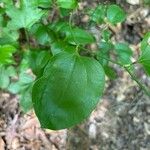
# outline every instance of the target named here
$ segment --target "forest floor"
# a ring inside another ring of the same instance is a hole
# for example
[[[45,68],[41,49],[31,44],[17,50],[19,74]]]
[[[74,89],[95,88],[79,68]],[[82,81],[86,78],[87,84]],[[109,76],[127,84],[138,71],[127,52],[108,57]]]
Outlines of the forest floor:
[[[0,150],[150,150],[150,100],[130,77],[126,72],[114,65],[114,68],[118,74],[118,78],[114,80],[107,80],[107,82],[104,95],[96,109],[87,120],[83,123],[70,129],[56,131],[41,129],[38,121],[33,111],[26,114],[22,113],[19,106],[19,100],[17,96],[1,91],[0,92]],[[116,41],[127,41],[134,50],[135,57],[139,56],[139,44],[143,36],[150,28],[150,11],[149,7],[140,5],[137,0],[125,2],[121,2],[121,0],[116,1],[125,9],[128,14],[126,21],[123,25],[119,25],[113,29],[114,34],[112,38]],[[140,79],[144,83],[150,88],[150,79],[143,74],[143,70],[139,66],[135,66],[138,70],[137,74]],[[82,3],[84,7],[97,5],[89,0],[89,1]],[[132,3],[137,2],[137,5]],[[86,18],[86,15],[81,17]]]

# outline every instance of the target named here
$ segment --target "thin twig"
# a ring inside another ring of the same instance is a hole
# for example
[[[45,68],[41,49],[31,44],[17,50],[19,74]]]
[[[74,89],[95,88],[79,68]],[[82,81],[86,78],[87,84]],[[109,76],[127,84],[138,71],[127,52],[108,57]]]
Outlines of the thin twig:
[[[140,88],[141,86],[141,88],[145,93],[146,94],[150,97],[150,92],[145,85],[142,84],[138,79],[131,71],[129,67],[125,67],[124,65],[124,69],[128,72],[131,77],[139,86]]]

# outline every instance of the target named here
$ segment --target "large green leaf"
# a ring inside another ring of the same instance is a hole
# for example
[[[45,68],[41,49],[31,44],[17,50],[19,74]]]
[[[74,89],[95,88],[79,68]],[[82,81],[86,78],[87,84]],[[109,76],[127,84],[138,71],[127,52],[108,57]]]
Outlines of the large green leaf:
[[[80,122],[89,116],[89,115],[96,106],[103,92],[105,79],[104,78],[104,72],[100,64],[96,60],[86,57],[82,57],[74,54],[64,53],[59,53],[53,57],[45,69],[44,76],[37,80],[33,87],[32,95],[33,105],[37,116],[43,128],[47,128],[56,130],[57,129],[61,129],[70,127]]]
[[[77,0],[57,0],[57,3],[59,7],[67,9],[74,9],[77,5]]]
[[[12,46],[11,45],[7,45],[1,46],[0,44],[0,64],[8,64],[13,62],[12,58],[12,54],[14,53],[16,49]]]
[[[32,3],[28,0],[22,0],[21,3],[21,4],[20,8],[12,7],[8,8],[6,12],[7,14],[11,19],[12,20],[8,22],[8,27],[10,27],[10,28],[15,30],[16,29],[24,28],[28,28],[28,29],[41,18],[44,13],[45,12],[32,5]]]
[[[123,22],[125,20],[126,16],[126,15],[123,9],[120,7],[116,5],[110,5],[109,7],[108,5],[107,14],[107,18],[110,23],[115,24],[121,22]]]
[[[143,65],[147,73],[150,75],[150,32],[148,32],[144,37],[142,42],[141,43],[141,48],[142,52],[141,50],[141,55],[138,61],[140,63]]]

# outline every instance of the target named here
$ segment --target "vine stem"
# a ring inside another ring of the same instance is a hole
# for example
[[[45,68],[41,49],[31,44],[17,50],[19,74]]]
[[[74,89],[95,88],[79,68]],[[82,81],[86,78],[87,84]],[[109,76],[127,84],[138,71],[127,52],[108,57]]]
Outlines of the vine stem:
[[[130,69],[131,65],[135,64],[133,63],[134,64],[123,65],[120,63],[116,62],[113,60],[108,59],[106,58],[106,60],[110,61],[110,62],[120,66],[124,68],[128,73],[131,77],[139,86],[145,93],[147,95],[150,97],[150,92],[147,88],[147,87],[142,84],[139,80],[132,72]],[[105,59],[104,57],[101,58]]]
[[[140,88],[141,86],[141,88],[145,93],[146,94],[150,97],[150,92],[147,88],[147,87],[143,85],[131,71],[129,67],[124,66],[124,69],[128,72],[131,77],[139,86]]]

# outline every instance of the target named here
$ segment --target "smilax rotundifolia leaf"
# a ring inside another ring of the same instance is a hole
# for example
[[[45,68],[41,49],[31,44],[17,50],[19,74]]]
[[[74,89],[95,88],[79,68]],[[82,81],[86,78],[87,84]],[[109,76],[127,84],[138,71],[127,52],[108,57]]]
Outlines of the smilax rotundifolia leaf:
[[[87,57],[83,57],[75,54],[71,54],[62,52],[56,55],[51,59],[49,63],[45,69],[43,76],[35,82],[32,93],[33,105],[37,116],[40,122],[42,127],[55,130],[67,128],[79,123],[85,119],[93,110],[96,106],[102,94],[104,88],[105,78],[103,69],[99,63],[95,60]]]

